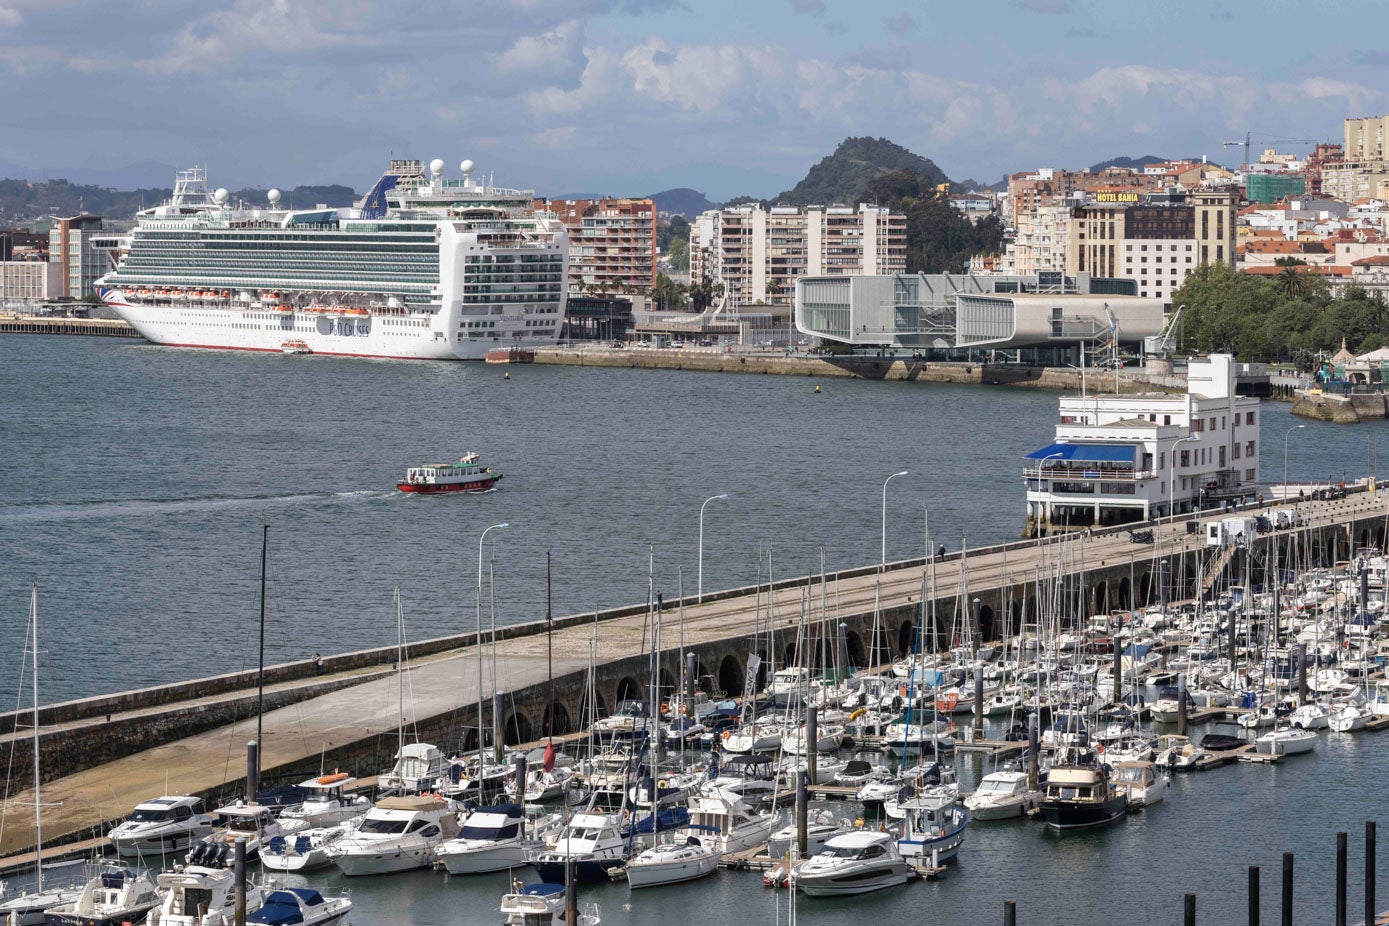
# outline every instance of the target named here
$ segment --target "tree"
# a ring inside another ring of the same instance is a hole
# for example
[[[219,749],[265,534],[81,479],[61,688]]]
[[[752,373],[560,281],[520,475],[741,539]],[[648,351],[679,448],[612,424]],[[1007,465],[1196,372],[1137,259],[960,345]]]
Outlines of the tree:
[[[884,205],[905,215],[907,228],[907,273],[964,272],[972,255],[1001,253],[1004,229],[997,216],[990,216],[975,224],[951,205],[947,195],[939,191],[928,176],[896,171],[878,176],[868,183],[858,201]]]
[[[1305,297],[1310,291],[1307,275],[1295,265],[1285,265],[1276,276],[1276,284],[1283,295],[1291,299]]]

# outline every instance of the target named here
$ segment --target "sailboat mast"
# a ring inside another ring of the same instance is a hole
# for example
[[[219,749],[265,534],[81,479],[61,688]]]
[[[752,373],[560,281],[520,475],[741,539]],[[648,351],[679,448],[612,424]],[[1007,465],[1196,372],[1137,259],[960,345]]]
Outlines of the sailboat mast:
[[[265,631],[266,605],[266,574],[268,539],[268,524],[263,524],[263,531],[260,576],[259,656],[257,685],[258,691],[257,732],[256,778],[259,783],[262,769],[262,758],[264,754],[263,729],[264,695]]]
[[[36,867],[37,891],[42,892],[43,888],[41,803],[40,797],[39,706],[38,673],[38,620],[37,583],[31,588],[31,623],[33,636],[31,654],[33,709],[32,723],[33,735],[34,796],[36,840]]]
[[[546,563],[546,584],[547,598],[546,621],[547,665],[547,705],[545,713],[545,720],[547,741],[552,744],[553,736],[553,713],[555,704],[554,697],[552,633],[553,628],[551,576],[551,553],[547,550]]]
[[[395,590],[396,607],[397,611],[398,650],[397,667],[398,693],[398,715],[399,719],[398,734],[398,756],[402,754],[405,741],[404,683],[404,650],[403,613],[400,588],[398,585]]]

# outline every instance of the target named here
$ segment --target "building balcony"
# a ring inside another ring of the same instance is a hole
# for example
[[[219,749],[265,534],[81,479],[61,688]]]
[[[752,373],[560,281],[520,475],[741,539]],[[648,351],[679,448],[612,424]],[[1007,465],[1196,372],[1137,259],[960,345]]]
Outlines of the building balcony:
[[[1158,474],[1157,470],[1101,469],[1076,463],[1060,463],[1043,466],[1037,465],[1024,467],[1023,476],[1028,479],[1045,479],[1075,481],[1138,481],[1156,478]]]

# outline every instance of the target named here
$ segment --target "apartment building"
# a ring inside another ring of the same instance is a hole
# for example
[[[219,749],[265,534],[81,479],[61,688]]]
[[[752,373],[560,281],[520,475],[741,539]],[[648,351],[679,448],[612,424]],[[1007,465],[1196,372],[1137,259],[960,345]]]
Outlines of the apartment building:
[[[59,266],[61,275],[60,290],[56,295],[78,299],[94,294],[95,280],[106,272],[106,257],[94,247],[94,237],[101,234],[103,217],[87,214],[63,218],[55,217],[49,233],[49,260]]]
[[[842,206],[775,206],[768,209],[755,204],[705,212],[691,224],[691,280],[723,285],[725,297],[733,307],[758,304],[791,307],[797,278],[808,275],[851,275],[904,273],[906,269],[906,216],[868,203],[854,208]]]
[[[1227,191],[1201,192],[1186,194],[1165,194],[1141,199],[1136,202],[1094,202],[1072,209],[1067,247],[1066,272],[1132,279],[1138,284],[1138,296],[1169,299],[1190,272],[1203,263],[1235,263],[1237,193]]]
[[[535,200],[536,210],[553,213],[565,226],[569,234],[569,291],[575,293],[581,292],[608,295],[636,290],[649,291],[657,282],[656,209],[651,199],[618,198],[593,200]]]
[[[1389,196],[1389,115],[1375,117],[1349,118],[1344,121],[1343,160],[1324,164],[1321,171],[1321,193],[1349,203]]]
[[[1015,221],[1015,235],[1010,247],[1010,272],[1020,275],[1029,275],[1049,271],[1065,271],[1070,228],[1071,206],[1059,203],[1035,206],[1018,214]]]
[[[61,294],[62,269],[57,263],[46,261],[0,261],[0,308],[10,307],[20,303],[31,303],[55,298]]]

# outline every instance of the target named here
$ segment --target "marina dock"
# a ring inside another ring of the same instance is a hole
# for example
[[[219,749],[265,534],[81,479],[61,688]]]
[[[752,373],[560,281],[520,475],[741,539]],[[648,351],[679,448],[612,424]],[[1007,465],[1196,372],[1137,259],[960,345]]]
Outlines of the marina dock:
[[[233,796],[241,786],[245,743],[256,736],[253,681],[243,677],[215,699],[233,716],[211,728],[196,723],[210,704],[194,696],[198,682],[45,707],[40,731],[45,759],[70,766],[44,785],[46,842],[84,839],[156,792]],[[307,663],[269,669],[283,702],[263,716],[263,769],[268,780],[316,773],[321,766],[370,776],[386,766],[399,741],[401,684],[411,693],[405,722],[424,741],[476,749],[479,653],[470,635],[415,644],[403,680],[394,672],[395,647],[329,658],[327,674],[318,677]],[[684,638],[700,669],[726,691],[740,692],[754,628],[762,628],[756,646],[765,656],[768,614],[775,629],[778,666],[790,661],[803,600],[818,601],[822,587],[839,608],[831,615],[809,608],[809,631],[842,646],[851,664],[868,665],[905,650],[913,638],[930,569],[920,559],[779,581],[774,589],[728,589],[684,601]],[[1072,582],[1094,613],[1158,600],[1157,560],[1171,561],[1172,600],[1188,596],[1207,551],[1202,535],[1188,533],[1184,519],[1154,524],[1155,544],[1130,544],[1127,528],[1018,542],[953,554],[934,564],[934,607],[945,623],[963,600],[978,598],[987,628],[1017,627],[1036,575],[1059,572]],[[555,700],[547,703],[549,664],[544,622],[507,627],[497,633],[495,681],[485,659],[483,721],[500,727],[508,743],[525,743],[541,737],[548,719],[557,734],[580,729],[590,652],[597,652],[593,683],[601,712],[642,691],[650,633],[645,605],[555,619],[552,643]],[[1309,554],[1326,563],[1349,557],[1360,545],[1383,543],[1386,507],[1382,494],[1360,491],[1340,500],[1301,504],[1307,524],[1297,535]],[[12,814],[0,842],[0,856],[18,853],[33,844],[33,830],[22,814]],[[662,686],[671,686],[680,674],[670,632],[661,661]],[[968,745],[1004,757],[1020,747],[987,741]],[[663,618],[672,628],[679,603],[667,601]],[[9,794],[14,807],[33,797],[29,790]],[[15,738],[17,768],[28,731]],[[506,688],[492,717],[492,692]],[[311,690],[337,682],[335,690]]]
[[[114,319],[74,318],[48,316],[0,315],[0,334],[68,335],[140,338],[139,334],[126,322]]]

